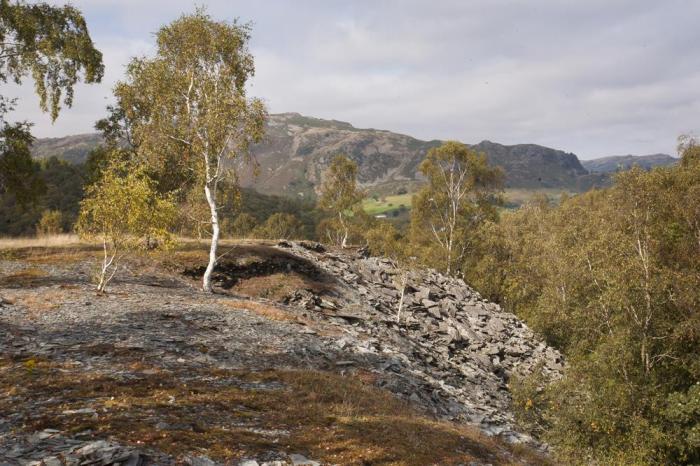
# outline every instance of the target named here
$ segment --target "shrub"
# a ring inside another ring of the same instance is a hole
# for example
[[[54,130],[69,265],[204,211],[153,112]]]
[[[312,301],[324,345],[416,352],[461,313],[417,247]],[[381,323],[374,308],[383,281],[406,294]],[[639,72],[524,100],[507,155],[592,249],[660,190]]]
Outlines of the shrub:
[[[61,212],[57,210],[44,210],[38,223],[36,229],[37,236],[50,236],[62,233],[62,225],[63,217]]]
[[[171,200],[158,194],[155,189],[155,184],[146,174],[143,167],[121,162],[114,162],[103,171],[101,178],[87,189],[85,198],[82,202],[77,228],[81,237],[100,240],[103,247],[103,259],[97,277],[97,290],[104,292],[109,281],[114,277],[121,259],[126,255],[139,250],[150,249],[154,243],[159,248],[167,247],[170,243],[169,229],[176,217],[176,208]]]
[[[264,239],[300,239],[303,235],[303,226],[299,220],[293,215],[285,213],[275,213],[268,218],[264,224],[259,226],[253,230],[253,236]]]

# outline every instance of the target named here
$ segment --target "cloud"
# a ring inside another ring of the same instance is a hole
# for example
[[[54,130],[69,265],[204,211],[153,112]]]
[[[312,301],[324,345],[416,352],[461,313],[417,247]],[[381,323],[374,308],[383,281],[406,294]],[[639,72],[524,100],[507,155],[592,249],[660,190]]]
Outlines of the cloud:
[[[216,18],[254,22],[251,47],[256,59],[256,75],[250,86],[250,93],[264,98],[273,112],[295,111],[318,117],[346,120],[359,127],[373,127],[407,133],[424,139],[451,138],[471,142],[489,139],[505,143],[531,142],[549,145],[589,157],[620,153],[672,152],[677,135],[697,129],[700,81],[700,29],[696,25],[700,4],[691,0],[594,0],[586,1],[502,0],[444,1],[392,0],[342,2],[338,0],[265,1],[206,1],[209,13]],[[73,2],[85,12],[94,39],[106,58],[107,76],[103,85],[79,87],[74,108],[64,112],[53,127],[38,113],[29,89],[20,89],[24,101],[18,115],[35,121],[37,135],[58,135],[89,131],[97,118],[101,117],[113,83],[120,78],[129,56],[151,51],[155,29],[195,7],[191,1],[82,0]]]

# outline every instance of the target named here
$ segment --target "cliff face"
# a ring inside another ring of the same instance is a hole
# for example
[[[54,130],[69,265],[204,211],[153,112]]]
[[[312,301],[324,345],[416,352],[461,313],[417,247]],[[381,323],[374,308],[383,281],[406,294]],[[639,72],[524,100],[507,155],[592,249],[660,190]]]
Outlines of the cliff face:
[[[416,180],[417,166],[430,148],[438,145],[438,141],[426,142],[407,136],[386,131],[370,129],[357,129],[348,123],[310,118],[295,114],[270,115],[265,140],[254,148],[253,152],[260,165],[258,177],[254,179],[250,171],[244,171],[242,179],[245,185],[253,187],[262,192],[289,195],[310,194],[319,183],[322,175],[334,156],[344,153],[359,164],[359,182],[367,187],[389,182]]]
[[[508,187],[529,188],[574,188],[578,178],[588,174],[587,170],[583,167],[575,154],[532,144],[521,144],[508,146],[488,141],[483,141],[471,147],[480,152],[485,153],[491,164],[503,167],[506,173],[506,183]]]
[[[42,138],[35,141],[31,148],[33,156],[38,159],[46,159],[55,156],[70,163],[78,164],[83,162],[87,159],[89,152],[103,142],[99,133],[90,133],[85,134],[72,135],[58,138]]]

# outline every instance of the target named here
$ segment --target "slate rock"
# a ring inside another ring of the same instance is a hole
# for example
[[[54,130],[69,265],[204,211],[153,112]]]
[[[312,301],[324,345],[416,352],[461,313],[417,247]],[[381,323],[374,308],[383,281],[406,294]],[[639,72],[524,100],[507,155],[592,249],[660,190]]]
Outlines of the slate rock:
[[[289,454],[289,458],[293,466],[321,466],[321,463],[317,461],[311,460],[300,454]]]

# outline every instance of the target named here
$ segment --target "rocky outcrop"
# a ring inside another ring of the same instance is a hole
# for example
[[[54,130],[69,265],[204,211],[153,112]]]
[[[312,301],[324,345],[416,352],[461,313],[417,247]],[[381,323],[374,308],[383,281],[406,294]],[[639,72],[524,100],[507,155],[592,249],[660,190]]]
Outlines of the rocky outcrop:
[[[386,379],[386,387],[446,418],[476,424],[487,434],[499,434],[515,442],[532,441],[528,436],[515,430],[507,385],[510,377],[527,375],[537,368],[555,379],[563,368],[562,356],[542,341],[517,317],[482,297],[462,280],[445,276],[433,270],[413,270],[408,272],[400,321],[397,317],[402,272],[391,260],[350,253],[325,251],[317,245],[283,242],[279,246],[308,260],[337,280],[338,286],[331,291],[319,293],[301,289],[286,299],[287,303],[299,306],[343,326],[347,336],[337,339],[338,348],[353,354],[373,354],[382,356],[382,371],[411,374],[411,379]]]

